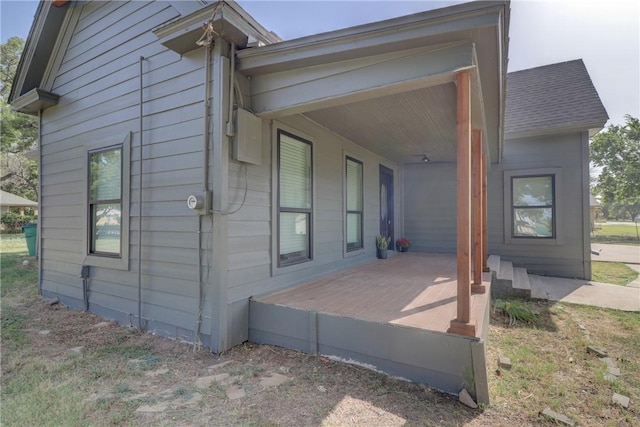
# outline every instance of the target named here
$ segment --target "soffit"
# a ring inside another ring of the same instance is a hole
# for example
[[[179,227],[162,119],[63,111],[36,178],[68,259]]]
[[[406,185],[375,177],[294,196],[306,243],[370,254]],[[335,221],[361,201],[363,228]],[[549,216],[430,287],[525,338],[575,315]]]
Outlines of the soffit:
[[[335,133],[387,158],[400,163],[419,163],[421,155],[425,154],[434,162],[456,162],[456,85],[451,83],[426,88],[308,112],[304,115]]]

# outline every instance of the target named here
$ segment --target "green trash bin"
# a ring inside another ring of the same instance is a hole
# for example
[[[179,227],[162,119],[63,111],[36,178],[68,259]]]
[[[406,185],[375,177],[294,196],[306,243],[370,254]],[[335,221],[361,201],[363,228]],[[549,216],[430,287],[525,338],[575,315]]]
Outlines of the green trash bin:
[[[29,255],[34,257],[36,254],[37,227],[37,223],[29,223],[24,225],[22,228],[26,241]]]

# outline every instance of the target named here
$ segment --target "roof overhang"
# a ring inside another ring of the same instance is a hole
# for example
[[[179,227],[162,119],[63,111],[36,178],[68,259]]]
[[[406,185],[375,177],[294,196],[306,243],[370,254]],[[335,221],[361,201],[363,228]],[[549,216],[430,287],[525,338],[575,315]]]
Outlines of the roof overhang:
[[[456,73],[466,69],[471,71],[472,83],[473,127],[485,129],[485,139],[492,147],[491,162],[499,161],[503,143],[503,128],[506,98],[506,77],[508,42],[509,1],[473,2],[274,44],[239,51],[236,71],[249,78],[251,107],[256,114],[265,118],[275,118],[360,102],[364,100],[454,83]]]
[[[37,115],[39,111],[44,110],[57,104],[59,99],[58,95],[36,88],[35,88],[14,100],[11,105],[16,111],[33,115]]]
[[[24,49],[17,67],[16,74],[9,97],[9,102],[13,105],[14,101],[40,85],[49,61],[51,53],[54,49],[57,40],[58,32],[65,18],[70,2],[58,2],[58,6],[49,1],[40,1],[36,11],[35,18],[26,41]]]
[[[245,48],[251,39],[264,44],[269,44],[281,41],[279,37],[264,28],[235,2],[223,1],[208,6],[156,29],[153,32],[164,46],[180,54],[184,54],[199,48],[196,42],[203,36],[203,24],[211,21],[214,31],[221,37],[233,43],[240,49]]]
[[[506,133],[505,137],[507,140],[551,135],[564,134],[587,131],[590,139],[604,128],[606,121],[596,121],[598,122],[579,123],[562,126],[550,127],[536,129],[532,129],[524,131]]]
[[[505,18],[508,22],[509,0],[504,1],[472,2],[339,30],[300,38],[257,48],[248,49],[238,53],[239,62],[237,70],[249,75],[278,72],[288,69],[322,64],[400,50],[423,47],[427,44],[440,44],[461,39],[450,35],[462,31],[469,31],[482,27],[497,26],[501,31],[501,46],[496,46],[497,53],[506,65],[507,29],[505,25]]]

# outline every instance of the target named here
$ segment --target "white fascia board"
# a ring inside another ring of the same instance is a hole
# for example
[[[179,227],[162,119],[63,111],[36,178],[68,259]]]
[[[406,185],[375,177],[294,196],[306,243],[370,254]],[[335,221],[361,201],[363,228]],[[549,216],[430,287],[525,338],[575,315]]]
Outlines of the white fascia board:
[[[423,46],[427,43],[445,43],[453,40],[447,38],[447,34],[458,33],[487,26],[498,26],[509,1],[498,2],[474,2],[354,27],[305,37],[271,45],[248,49],[238,52],[239,63],[237,69],[247,75],[278,71],[293,67],[310,66],[328,62],[343,60],[348,57],[373,55],[391,50]]]

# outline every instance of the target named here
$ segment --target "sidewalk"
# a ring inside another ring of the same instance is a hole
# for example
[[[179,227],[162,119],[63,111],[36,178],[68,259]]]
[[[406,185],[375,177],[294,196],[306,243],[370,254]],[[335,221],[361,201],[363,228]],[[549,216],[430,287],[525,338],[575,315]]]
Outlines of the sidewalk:
[[[531,274],[529,275],[531,286],[531,297],[578,304],[589,305],[626,311],[640,311],[640,288],[614,285],[575,279],[569,279],[545,276],[540,276]]]
[[[605,244],[592,243],[591,248],[592,252],[591,257],[591,261],[598,261],[621,262],[628,264],[640,264],[640,246]]]

